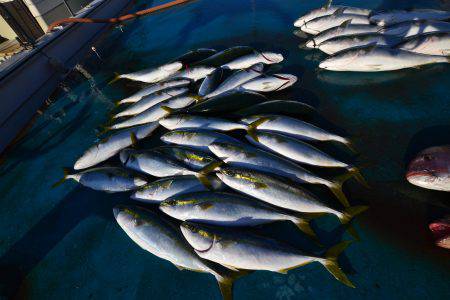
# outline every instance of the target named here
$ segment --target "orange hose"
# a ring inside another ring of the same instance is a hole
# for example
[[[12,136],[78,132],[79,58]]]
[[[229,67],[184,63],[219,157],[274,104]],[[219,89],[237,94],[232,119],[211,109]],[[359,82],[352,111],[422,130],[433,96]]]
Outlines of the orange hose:
[[[138,11],[132,14],[129,14],[114,18],[99,18],[95,19],[91,18],[65,18],[54,22],[48,27],[47,32],[51,32],[54,28],[63,24],[72,23],[117,23],[136,18],[145,15],[157,12],[171,7],[189,2],[194,0],[176,0],[167,3],[149,8],[144,10]]]

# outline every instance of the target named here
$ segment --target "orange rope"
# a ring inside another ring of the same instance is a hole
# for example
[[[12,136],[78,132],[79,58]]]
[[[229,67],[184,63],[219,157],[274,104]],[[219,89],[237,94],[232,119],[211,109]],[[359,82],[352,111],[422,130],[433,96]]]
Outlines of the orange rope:
[[[130,14],[125,15],[115,18],[100,18],[96,19],[88,18],[65,18],[54,22],[48,27],[47,32],[51,32],[54,28],[63,24],[72,23],[117,23],[136,18],[145,15],[157,12],[171,7],[189,2],[194,0],[176,0],[160,5],[156,6]]]

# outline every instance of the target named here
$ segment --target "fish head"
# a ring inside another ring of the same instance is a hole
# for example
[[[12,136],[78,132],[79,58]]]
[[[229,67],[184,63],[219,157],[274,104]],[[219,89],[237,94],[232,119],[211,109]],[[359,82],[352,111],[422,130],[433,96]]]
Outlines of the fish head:
[[[435,242],[437,246],[445,248],[450,249],[450,215],[448,216],[447,216],[443,219],[435,221],[428,226],[431,231],[435,240]]]
[[[147,223],[142,209],[138,207],[120,205],[113,208],[113,213],[115,218],[119,225],[123,228],[128,228],[126,229],[135,228],[141,226]]]
[[[272,64],[282,62],[284,59],[282,55],[282,54],[275,53],[271,52],[264,52],[260,53],[266,64]]]
[[[433,147],[426,149],[418,154],[409,164],[406,174],[406,178],[411,184],[428,189],[443,190],[450,190],[448,186],[448,181],[443,180],[443,178],[448,178],[450,171],[450,147]]]
[[[125,150],[121,150],[119,156],[121,163],[125,166],[129,164],[134,162],[136,158],[134,154],[134,150],[130,149],[123,149]]]
[[[308,48],[315,48],[316,46],[315,40],[313,39],[311,39],[309,40],[305,43],[305,46]]]
[[[161,69],[167,72],[175,72],[179,70],[183,67],[183,64],[180,62],[179,61],[171,63],[161,66]]]
[[[187,241],[196,251],[198,253],[206,252],[211,249],[214,243],[215,238],[214,234],[204,229],[193,223],[189,222],[183,222],[180,226],[181,231],[183,235]]]
[[[159,124],[164,127],[168,129],[172,129],[176,127],[176,126],[184,121],[186,115],[178,114],[180,115],[172,115],[166,116],[166,117],[159,120]]]
[[[238,150],[238,146],[229,143],[219,142],[214,142],[208,146],[209,150],[220,159],[225,159],[229,157],[230,156],[230,152],[234,152],[234,150]]]
[[[273,74],[272,76],[278,79],[279,85],[279,87],[275,90],[280,90],[288,87],[291,86],[297,82],[297,76],[290,74]]]
[[[301,27],[305,22],[305,18],[304,16],[299,18],[294,22],[294,26],[297,27]]]
[[[345,67],[355,59],[358,55],[366,53],[363,49],[357,51],[339,52],[338,54],[329,56],[328,58],[324,60],[319,64],[319,68],[329,70],[336,70],[345,69]],[[325,43],[321,43],[321,45],[326,43],[324,42]]]
[[[175,131],[170,131],[162,135],[160,139],[164,142],[167,143],[176,143],[179,141],[180,137],[181,134],[182,136],[182,132],[174,130]]]
[[[170,198],[165,200],[160,203],[159,209],[166,214],[177,219],[181,220],[185,220],[189,218],[190,210],[191,212],[192,207],[197,205],[201,201],[193,196],[189,196],[189,194],[184,194],[174,198]]]

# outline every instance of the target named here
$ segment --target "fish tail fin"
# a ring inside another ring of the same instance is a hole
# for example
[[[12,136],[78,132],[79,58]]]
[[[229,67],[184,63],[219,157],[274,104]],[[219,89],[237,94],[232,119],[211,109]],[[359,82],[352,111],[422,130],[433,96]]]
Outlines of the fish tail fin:
[[[258,126],[259,126],[270,119],[267,117],[261,117],[263,118],[259,118],[255,121],[251,123],[247,126],[247,133],[257,142],[258,142],[258,138],[256,132]]]
[[[360,171],[357,167],[352,166],[347,168],[348,172],[353,175],[353,177],[365,187],[368,188],[370,188],[369,184],[367,182],[363,176],[362,175]]]
[[[112,129],[110,126],[106,125],[107,126],[100,126],[100,129],[96,135],[99,136],[100,136],[108,132]]]
[[[63,178],[62,178],[58,181],[53,184],[52,183],[52,188],[54,188],[60,185],[65,182],[70,174],[71,169],[69,168],[63,168],[63,172],[64,172]]]
[[[197,173],[195,175],[202,185],[204,186],[209,190],[213,190],[213,187],[211,182],[208,177],[204,174]]]
[[[130,133],[130,137],[132,144],[132,146],[136,146],[138,142],[138,139],[135,133],[133,132]]]
[[[347,138],[343,138],[341,141],[350,151],[354,153],[358,153],[358,152],[354,147],[353,143],[348,139]]]
[[[161,110],[162,109],[169,114],[171,114],[175,112],[175,109],[171,108],[167,106],[161,106]]]
[[[197,172],[203,175],[209,174],[209,173],[213,172],[216,168],[220,167],[223,163],[222,161],[216,161],[207,165]]]
[[[340,201],[344,207],[350,207],[350,205],[346,196],[343,192],[343,187],[342,187],[344,182],[353,177],[353,174],[347,172],[343,174],[338,176],[332,180],[327,182],[326,186],[327,185],[331,191],[337,198]]]
[[[119,74],[116,72],[114,72],[114,76],[113,79],[108,82],[108,86],[109,85],[121,79],[120,74]]]
[[[321,245],[320,241],[316,234],[311,227],[310,224],[311,219],[305,218],[295,218],[292,220],[299,229],[301,231],[309,237],[313,239],[317,244]]]
[[[350,222],[355,216],[365,211],[370,207],[362,205],[360,206],[354,206],[345,208],[344,212],[338,216],[342,224],[346,224]]]
[[[194,95],[193,98],[195,99],[196,103],[199,103],[205,100],[206,99],[207,99],[204,95],[203,97],[199,95]]]
[[[343,241],[330,248],[325,254],[325,258],[319,261],[337,280],[346,285],[350,287],[355,288],[354,284],[350,281],[344,272],[343,272],[338,263],[338,257],[351,243],[351,241]]]
[[[217,276],[216,275],[216,279],[218,283],[219,287],[223,300],[232,300],[233,298],[233,287],[234,279],[229,277]]]

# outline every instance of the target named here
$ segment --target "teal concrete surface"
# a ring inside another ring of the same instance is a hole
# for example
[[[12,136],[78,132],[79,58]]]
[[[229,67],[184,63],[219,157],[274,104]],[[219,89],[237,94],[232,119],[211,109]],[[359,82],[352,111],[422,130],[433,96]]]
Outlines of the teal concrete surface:
[[[443,299],[450,295],[450,251],[435,247],[427,226],[429,222],[449,212],[450,200],[449,194],[421,189],[407,183],[404,174],[407,163],[419,151],[428,146],[450,143],[450,68],[447,64],[385,74],[348,74],[317,71],[318,62],[326,56],[317,52],[297,48],[304,41],[293,35],[293,21],[299,16],[321,5],[322,1],[276,0],[199,0],[192,3],[129,22],[122,28],[113,28],[96,47],[101,60],[92,52],[81,64],[90,79],[74,72],[51,98],[53,103],[37,117],[22,139],[6,153],[0,166],[0,292],[3,297],[41,299],[220,299],[220,293],[213,277],[209,275],[179,270],[173,265],[142,250],[129,239],[113,219],[112,208],[119,203],[132,203],[127,194],[109,194],[93,191],[71,182],[52,189],[52,184],[61,178],[63,167],[71,166],[84,150],[97,140],[96,129],[107,122],[115,101],[136,90],[136,85],[125,81],[107,85],[115,72],[123,73],[161,64],[191,49],[202,47],[222,49],[236,45],[249,45],[258,49],[280,52],[286,57],[280,71],[300,76],[299,83],[289,90],[269,96],[274,99],[293,99],[306,102],[316,107],[319,115],[307,116],[313,122],[326,128],[351,137],[360,154],[355,157],[337,145],[319,145],[336,156],[359,165],[371,188],[366,189],[353,180],[344,186],[352,204],[367,204],[371,208],[353,222],[361,241],[352,243],[339,260],[342,267],[356,286],[354,290],[339,283],[320,265],[315,263],[291,271],[286,275],[267,272],[255,272],[236,282],[234,292],[236,299]],[[318,251],[292,224],[278,223],[255,229],[302,248]],[[378,9],[417,7],[450,8],[445,1],[353,1],[335,3]],[[316,219],[313,225],[326,247],[351,238],[332,217]],[[162,3],[162,1],[138,1],[135,10]],[[321,197],[333,199],[326,190],[317,190]],[[158,143],[160,129],[152,140],[142,146]]]

